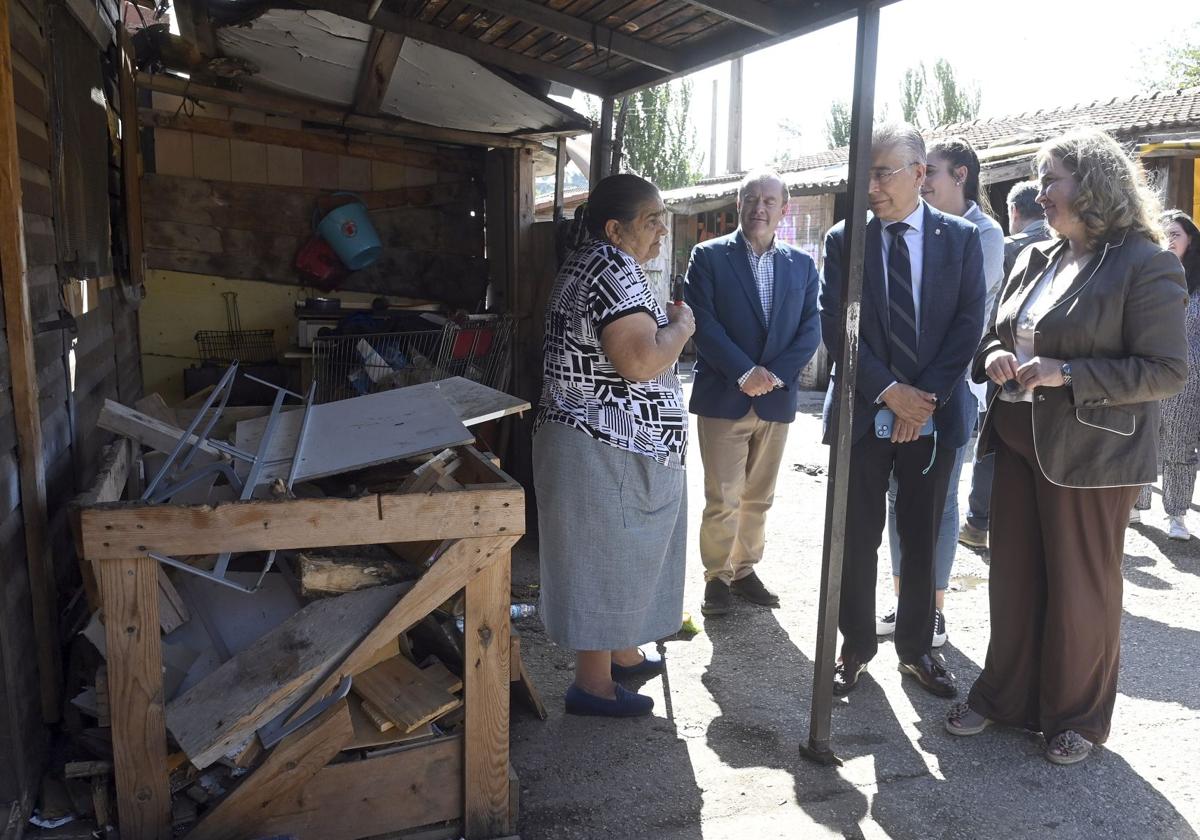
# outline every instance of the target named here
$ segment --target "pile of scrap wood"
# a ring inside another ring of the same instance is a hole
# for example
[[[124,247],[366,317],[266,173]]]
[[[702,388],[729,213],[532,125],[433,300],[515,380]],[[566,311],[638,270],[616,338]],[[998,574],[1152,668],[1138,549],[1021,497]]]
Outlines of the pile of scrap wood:
[[[200,541],[169,556],[155,552],[153,532],[137,547],[157,560],[156,598],[162,666],[162,718],[168,738],[167,773],[174,833],[198,840],[291,834],[328,840],[372,836],[397,827],[462,820],[462,786],[428,785],[407,778],[367,778],[354,766],[371,760],[371,777],[390,767],[407,768],[398,758],[420,744],[432,747],[423,760],[461,767],[467,646],[464,634],[464,587],[496,551],[506,551],[521,530],[513,526],[514,536],[492,541],[482,560],[475,540],[436,539],[304,548],[281,536],[288,549],[221,553]],[[529,408],[527,403],[466,380],[450,380],[289,411],[205,405],[197,399],[172,408],[154,394],[131,407],[108,402],[99,423],[122,437],[110,447],[95,487],[78,499],[77,531],[88,609],[72,647],[70,728],[78,761],[72,765],[78,787],[85,784],[97,825],[112,824],[108,788],[115,754],[117,788],[122,786],[123,733],[114,726],[110,691],[117,677],[108,648],[125,640],[105,623],[105,610],[133,594],[88,548],[105,513],[131,507],[105,504],[154,496],[146,488],[153,474],[170,493],[135,509],[142,514],[182,510],[195,520],[237,504],[305,505],[310,500],[378,500],[411,495],[431,496],[493,487],[519,500],[521,490],[475,447],[465,426]],[[538,715],[546,715],[521,663],[516,633],[507,649],[509,679]],[[346,806],[383,802],[355,827],[327,806],[342,797]],[[258,452],[258,468],[237,464],[237,452]],[[138,837],[140,831],[122,826],[122,837]],[[478,503],[464,515],[481,520]]]

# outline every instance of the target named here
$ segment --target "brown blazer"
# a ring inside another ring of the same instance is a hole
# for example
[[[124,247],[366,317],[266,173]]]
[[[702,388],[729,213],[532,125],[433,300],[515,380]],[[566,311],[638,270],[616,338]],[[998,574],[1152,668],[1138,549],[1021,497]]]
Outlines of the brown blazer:
[[[1071,362],[1073,386],[1035,389],[1033,405],[1034,444],[1040,468],[1050,482],[1067,487],[1090,488],[1147,484],[1157,479],[1158,401],[1181,391],[1187,376],[1187,346],[1184,323],[1187,295],[1183,269],[1177,258],[1140,234],[1128,233],[1120,241],[1108,245],[1088,263],[1059,303],[1040,320],[1035,337],[1036,354]],[[1028,246],[1020,255],[1002,291],[992,327],[984,336],[971,369],[976,382],[986,382],[985,360],[996,348],[1014,350],[1016,317],[1044,269],[1067,245],[1057,239]],[[992,451],[990,408],[981,433],[979,452]]]

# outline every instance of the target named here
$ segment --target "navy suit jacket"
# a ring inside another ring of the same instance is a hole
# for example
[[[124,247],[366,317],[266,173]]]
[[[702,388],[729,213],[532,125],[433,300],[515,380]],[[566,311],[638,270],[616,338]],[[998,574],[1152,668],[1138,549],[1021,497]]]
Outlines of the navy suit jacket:
[[[698,355],[689,410],[701,416],[740,420],[752,406],[759,418],[768,421],[790,423],[795,419],[798,399],[798,376],[820,344],[820,321],[817,306],[819,279],[813,260],[805,253],[776,240],[772,310],[768,326],[747,254],[747,245],[740,231],[699,244],[693,250],[687,274],[685,300],[695,313],[696,329],[693,337]],[[754,399],[742,392],[736,381],[754,366],[763,366],[787,385]]]
[[[965,382],[967,369],[982,337],[986,291],[979,234],[975,225],[925,205],[918,364],[920,371],[912,385],[939,397],[934,417],[939,446],[958,447],[967,442],[976,419],[977,405]],[[859,324],[858,362],[851,442],[856,443],[873,430],[878,397],[896,378],[890,370],[889,309],[882,253],[881,222],[873,217],[866,227],[865,266]],[[821,319],[825,345],[832,359],[840,360],[842,350],[841,307],[843,286],[848,268],[844,245],[844,222],[839,222],[827,233],[820,297]],[[838,370],[834,364],[825,404],[825,443],[831,443],[837,419],[836,393]]]

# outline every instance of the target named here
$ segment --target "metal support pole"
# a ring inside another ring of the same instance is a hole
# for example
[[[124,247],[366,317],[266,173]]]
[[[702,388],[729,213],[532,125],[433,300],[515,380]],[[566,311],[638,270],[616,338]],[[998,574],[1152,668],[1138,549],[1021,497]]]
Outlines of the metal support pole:
[[[848,269],[842,286],[841,317],[843,344],[837,366],[838,421],[830,451],[818,627],[812,692],[809,741],[799,747],[803,755],[822,764],[842,765],[830,746],[833,678],[847,518],[853,399],[856,384],[859,328],[864,268],[868,170],[870,166],[879,22],[879,2],[868,2],[859,7],[849,170],[850,209],[846,225],[844,264]]]

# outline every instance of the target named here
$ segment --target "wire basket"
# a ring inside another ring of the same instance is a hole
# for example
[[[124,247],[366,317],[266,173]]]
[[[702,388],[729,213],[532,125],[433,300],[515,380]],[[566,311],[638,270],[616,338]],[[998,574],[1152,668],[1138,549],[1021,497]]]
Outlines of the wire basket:
[[[313,341],[313,376],[316,387],[315,402],[322,403],[458,376],[501,390],[507,385],[513,319],[508,316],[476,317],[462,324],[449,321],[440,329],[364,335],[324,336]]]
[[[261,329],[257,330],[204,330],[196,332],[194,336],[202,362],[227,365],[235,361],[245,364],[260,364],[272,362],[276,356],[272,329]]]

